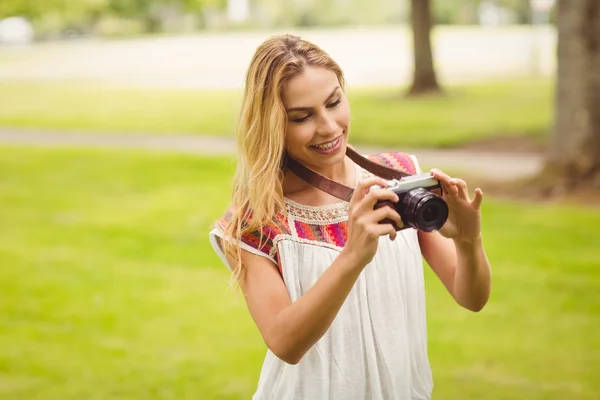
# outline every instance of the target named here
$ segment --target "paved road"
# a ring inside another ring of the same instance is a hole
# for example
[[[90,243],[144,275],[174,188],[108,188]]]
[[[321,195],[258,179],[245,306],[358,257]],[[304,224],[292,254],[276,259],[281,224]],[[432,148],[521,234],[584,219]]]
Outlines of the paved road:
[[[103,148],[108,149],[140,149],[152,151],[163,151],[209,155],[232,155],[234,150],[234,142],[228,139],[204,136],[163,136],[120,134],[102,134],[54,132],[31,130],[0,129],[0,144],[23,146]],[[417,156],[423,169],[427,170],[434,167],[464,171],[477,171],[476,175],[484,175],[490,178],[498,180],[520,178],[534,174],[539,171],[542,165],[542,159],[540,155],[534,154],[519,154],[457,150],[411,149],[401,149]],[[359,151],[365,154],[395,149],[377,148],[362,146],[356,146]]]

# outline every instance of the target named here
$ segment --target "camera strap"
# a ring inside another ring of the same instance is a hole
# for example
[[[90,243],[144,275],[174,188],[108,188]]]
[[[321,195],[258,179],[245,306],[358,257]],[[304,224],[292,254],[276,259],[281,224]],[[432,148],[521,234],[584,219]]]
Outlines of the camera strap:
[[[303,165],[288,155],[286,162],[287,168],[306,182],[319,189],[344,201],[350,201],[354,191],[354,189],[334,181],[318,173]],[[346,154],[350,159],[363,168],[375,175],[388,180],[399,179],[411,175],[405,172],[379,164],[361,155],[347,145]]]

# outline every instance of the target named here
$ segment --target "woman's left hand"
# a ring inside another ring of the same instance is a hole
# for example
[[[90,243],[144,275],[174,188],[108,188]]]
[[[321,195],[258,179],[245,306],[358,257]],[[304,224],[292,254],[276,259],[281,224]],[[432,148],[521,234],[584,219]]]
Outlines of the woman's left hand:
[[[480,208],[483,198],[483,194],[480,188],[475,189],[473,200],[470,198],[465,180],[450,177],[438,169],[431,169],[432,176],[439,180],[442,186],[444,192],[442,197],[448,205],[449,211],[448,221],[445,224],[438,232],[443,236],[458,241],[463,241],[470,242],[479,238],[481,233],[481,223]]]

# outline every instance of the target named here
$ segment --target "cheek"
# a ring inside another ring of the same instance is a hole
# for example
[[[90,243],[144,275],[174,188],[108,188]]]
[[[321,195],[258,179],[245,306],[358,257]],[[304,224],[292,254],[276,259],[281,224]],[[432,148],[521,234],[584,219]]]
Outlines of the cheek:
[[[348,105],[349,104],[345,102],[343,106],[344,107],[339,107],[336,114],[336,120],[339,126],[346,127],[349,125],[350,119],[350,110]]]
[[[310,123],[299,125],[289,125],[286,132],[286,146],[288,149],[300,147],[304,147],[308,143],[309,143],[313,136],[314,128],[312,128]]]

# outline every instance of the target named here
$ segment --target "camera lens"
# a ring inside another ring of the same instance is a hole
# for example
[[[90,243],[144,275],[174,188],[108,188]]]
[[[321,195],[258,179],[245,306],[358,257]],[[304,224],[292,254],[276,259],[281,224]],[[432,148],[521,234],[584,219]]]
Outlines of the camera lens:
[[[423,219],[425,222],[430,223],[434,221],[436,217],[439,213],[439,205],[430,203],[425,206],[422,213]]]
[[[442,227],[445,223],[448,217],[448,207],[445,201],[439,196],[422,188],[418,188],[407,193],[403,199],[403,211],[402,216],[405,223],[416,229],[427,232],[435,231]]]

